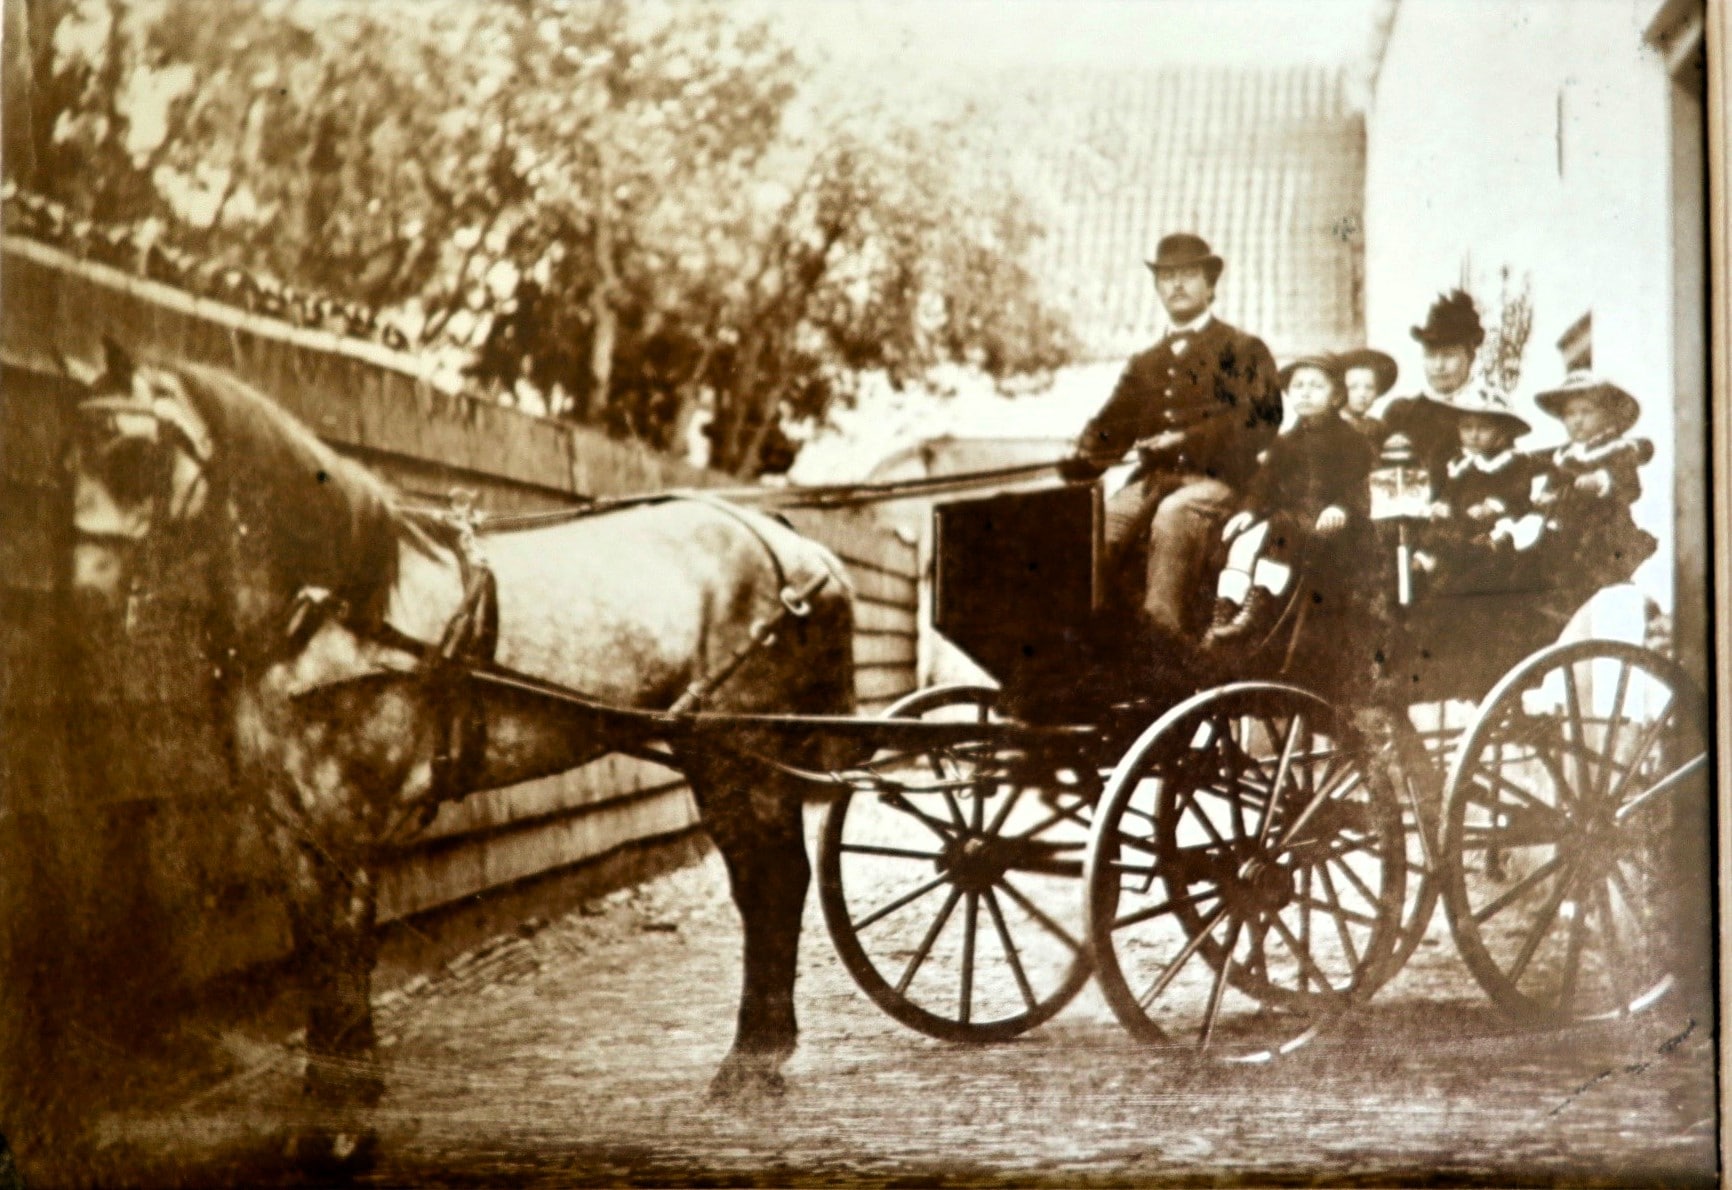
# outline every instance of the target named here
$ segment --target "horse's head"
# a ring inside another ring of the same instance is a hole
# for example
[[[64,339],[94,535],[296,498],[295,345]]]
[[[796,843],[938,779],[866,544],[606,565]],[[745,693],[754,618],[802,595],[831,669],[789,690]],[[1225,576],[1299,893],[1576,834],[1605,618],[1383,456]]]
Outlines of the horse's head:
[[[147,550],[153,540],[198,518],[210,497],[206,471],[211,451],[210,433],[174,373],[135,364],[123,349],[106,342],[103,372],[88,382],[86,394],[77,402],[74,431],[66,460],[73,482],[75,532],[73,586],[75,594],[113,611],[146,581]]]

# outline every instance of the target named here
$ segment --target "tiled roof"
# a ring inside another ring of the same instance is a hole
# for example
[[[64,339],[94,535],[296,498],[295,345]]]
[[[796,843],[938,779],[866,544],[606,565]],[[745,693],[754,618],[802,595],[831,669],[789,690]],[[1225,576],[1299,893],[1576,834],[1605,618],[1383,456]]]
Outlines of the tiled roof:
[[[1069,309],[1091,355],[1120,355],[1147,343],[1162,323],[1145,261],[1164,232],[1190,229],[1203,235],[1227,261],[1216,308],[1222,317],[1262,336],[1278,354],[1358,344],[1363,332],[1361,254],[1365,159],[1364,121],[1348,100],[1344,70],[1311,66],[1274,69],[1172,67],[1109,71],[1054,68],[1037,75],[1022,73],[975,92],[1002,96],[981,105],[1016,152],[1014,174],[1042,207],[1050,228],[1040,264],[1056,299]]]

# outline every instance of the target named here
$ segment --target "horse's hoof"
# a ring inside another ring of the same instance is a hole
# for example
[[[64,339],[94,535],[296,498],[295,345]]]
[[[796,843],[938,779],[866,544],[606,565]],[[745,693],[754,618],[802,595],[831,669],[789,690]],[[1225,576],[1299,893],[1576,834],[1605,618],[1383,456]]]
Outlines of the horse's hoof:
[[[377,1160],[378,1141],[376,1132],[370,1129],[347,1131],[313,1127],[297,1132],[289,1142],[287,1157],[302,1173],[324,1179],[344,1179],[364,1175],[372,1170]]]
[[[782,1099],[786,1094],[787,1087],[785,1077],[766,1059],[751,1059],[732,1056],[725,1060],[711,1082],[708,1095],[711,1102],[739,1104]]]

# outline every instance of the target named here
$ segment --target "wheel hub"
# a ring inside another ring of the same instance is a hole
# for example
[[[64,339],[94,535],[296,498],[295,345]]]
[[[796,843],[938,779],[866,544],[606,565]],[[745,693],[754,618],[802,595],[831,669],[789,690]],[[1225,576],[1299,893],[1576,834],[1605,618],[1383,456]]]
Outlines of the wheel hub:
[[[1004,875],[1009,865],[1009,858],[991,836],[962,836],[947,843],[937,863],[939,870],[947,873],[952,883],[964,891],[978,893],[987,891]]]
[[[1236,872],[1223,881],[1224,900],[1261,914],[1274,914],[1292,903],[1296,895],[1294,873],[1271,856],[1257,855],[1245,861]]]

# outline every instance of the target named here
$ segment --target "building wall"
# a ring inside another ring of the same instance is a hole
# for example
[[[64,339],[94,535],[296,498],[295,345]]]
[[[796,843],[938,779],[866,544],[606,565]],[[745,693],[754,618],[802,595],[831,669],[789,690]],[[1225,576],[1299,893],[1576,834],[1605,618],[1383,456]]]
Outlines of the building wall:
[[[1671,605],[1674,428],[1673,266],[1667,69],[1645,36],[1657,0],[1399,0],[1367,117],[1366,318],[1369,342],[1397,356],[1405,389],[1419,386],[1420,352],[1408,333],[1438,292],[1465,281],[1477,297],[1497,300],[1501,268],[1532,277],[1533,324],[1516,401],[1536,427],[1524,447],[1562,441],[1561,426],[1532,406],[1531,395],[1564,375],[1557,340],[1582,314],[1592,311],[1593,367],[1638,395],[1645,409],[1637,432],[1652,437],[1658,450],[1635,515],[1663,544],[1636,580],[1667,607]]]

